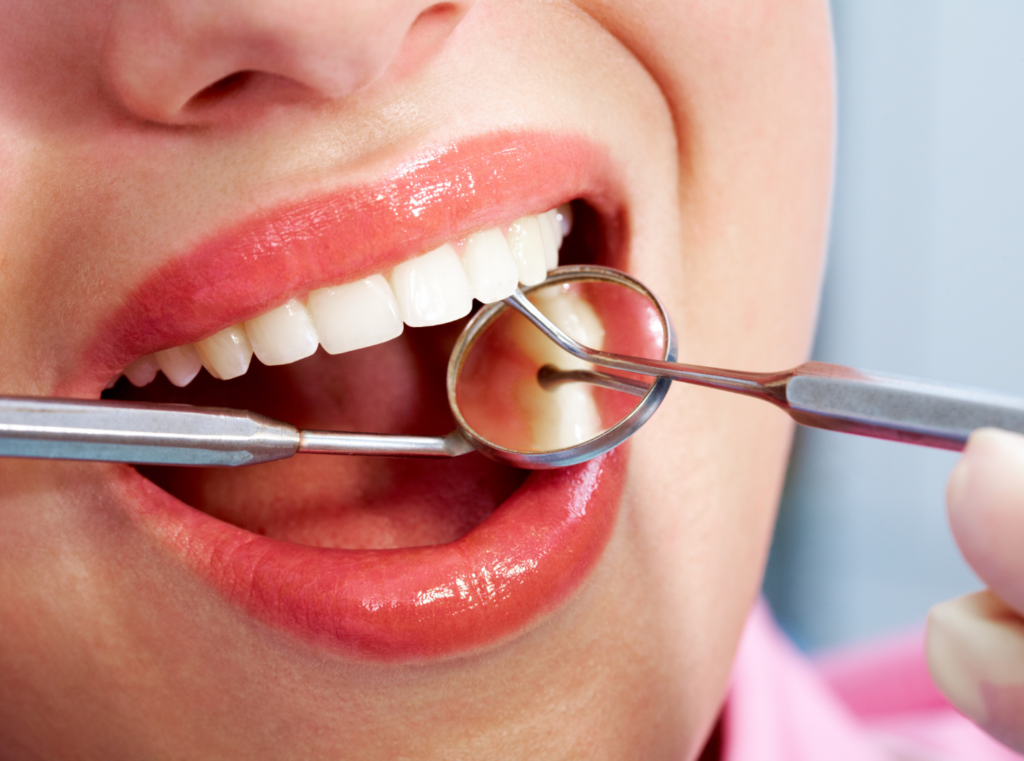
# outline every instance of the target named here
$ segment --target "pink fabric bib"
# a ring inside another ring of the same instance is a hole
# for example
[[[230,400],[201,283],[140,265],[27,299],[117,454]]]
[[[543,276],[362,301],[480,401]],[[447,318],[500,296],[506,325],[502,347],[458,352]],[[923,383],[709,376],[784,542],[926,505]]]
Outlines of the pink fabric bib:
[[[734,666],[722,725],[723,761],[1020,761],[1023,757],[996,742],[952,708],[931,682],[924,658],[923,633],[891,639],[874,645],[849,649],[815,660],[800,654],[777,627],[765,603],[759,602],[750,614]]]

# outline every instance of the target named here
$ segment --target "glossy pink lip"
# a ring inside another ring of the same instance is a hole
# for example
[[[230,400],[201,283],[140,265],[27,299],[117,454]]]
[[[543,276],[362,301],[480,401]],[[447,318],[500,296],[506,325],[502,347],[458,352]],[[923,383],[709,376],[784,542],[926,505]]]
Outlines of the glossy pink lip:
[[[124,508],[229,601],[264,623],[351,656],[387,662],[432,659],[477,650],[515,635],[552,610],[578,588],[600,556],[616,521],[627,455],[621,449],[578,467],[533,474],[497,511],[461,539],[445,545],[395,550],[356,551],[314,548],[257,536],[189,507],[126,466],[119,466],[116,482]],[[584,197],[602,213],[612,251],[621,251],[621,211],[605,152],[588,142],[573,138],[517,133],[474,138],[405,163],[377,183],[303,201],[241,224],[172,262],[144,282],[113,317],[83,357],[86,380],[74,390],[92,395],[131,359],[158,349],[189,342],[317,287],[367,276],[463,233],[551,207],[572,197]]]

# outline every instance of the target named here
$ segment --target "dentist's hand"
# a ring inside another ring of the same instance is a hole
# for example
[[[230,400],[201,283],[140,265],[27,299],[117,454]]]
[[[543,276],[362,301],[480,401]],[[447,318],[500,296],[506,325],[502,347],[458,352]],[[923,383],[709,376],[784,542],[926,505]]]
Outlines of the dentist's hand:
[[[988,590],[935,606],[929,615],[927,639],[928,662],[933,679],[950,701],[960,710],[997,739],[1019,751],[1024,751],[1024,436],[986,428],[972,434],[962,458],[951,475],[947,495],[949,515],[954,535],[965,558],[987,585]]]

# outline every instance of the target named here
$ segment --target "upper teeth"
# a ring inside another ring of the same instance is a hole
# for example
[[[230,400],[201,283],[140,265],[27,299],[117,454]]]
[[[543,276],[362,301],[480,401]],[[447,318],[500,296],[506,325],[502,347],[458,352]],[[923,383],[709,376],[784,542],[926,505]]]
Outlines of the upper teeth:
[[[391,272],[313,291],[304,299],[292,299],[274,309],[197,342],[156,352],[132,362],[123,373],[136,387],[151,383],[159,369],[176,386],[187,386],[204,366],[213,377],[226,380],[245,374],[254,353],[266,365],[288,364],[312,355],[320,344],[328,353],[337,354],[385,342],[401,334],[404,324],[416,328],[448,322],[469,314],[474,298],[487,304],[510,296],[519,283],[529,286],[543,281],[548,271],[557,266],[560,245],[572,226],[572,211],[567,204],[544,213],[523,217],[505,226],[477,232],[397,265]]]

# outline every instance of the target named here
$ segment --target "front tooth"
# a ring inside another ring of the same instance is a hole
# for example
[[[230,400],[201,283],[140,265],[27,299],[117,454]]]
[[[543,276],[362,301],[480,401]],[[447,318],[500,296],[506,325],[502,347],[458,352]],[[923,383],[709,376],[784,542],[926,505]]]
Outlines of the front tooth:
[[[202,362],[194,347],[190,344],[184,345],[156,352],[155,357],[160,368],[171,383],[179,387],[185,387],[195,378],[202,366]]]
[[[508,297],[515,291],[518,283],[518,272],[507,242],[497,227],[468,236],[462,255],[462,262],[467,274],[472,296],[483,303],[492,303]]]
[[[528,286],[535,285],[543,281],[547,275],[545,255],[540,225],[537,216],[526,216],[510,224],[507,229],[506,238],[518,271],[518,278],[521,283]]]
[[[554,218],[554,210],[553,210],[538,216],[538,222],[541,233],[542,242],[545,259],[545,266],[547,271],[555,269],[558,265],[558,256],[561,239],[556,230],[556,224],[560,226]]]
[[[356,282],[320,289],[311,293],[306,304],[317,330],[321,344],[328,353],[335,354],[351,351],[385,342],[399,336],[404,329],[397,300],[386,280],[379,274]]]
[[[160,369],[156,359],[152,354],[139,358],[132,362],[124,369],[124,374],[133,385],[137,387],[144,387],[154,380]]]
[[[445,244],[435,250],[397,265],[390,276],[390,282],[397,300],[404,323],[412,327],[420,327],[441,324],[467,315],[472,307],[472,296],[467,275],[451,245]]]
[[[250,364],[253,350],[243,325],[238,324],[227,328],[195,344],[195,348],[208,372],[214,377],[223,380],[228,380],[245,374]]]
[[[299,301],[292,299],[279,307],[244,323],[245,329],[255,355],[267,366],[287,364],[312,355],[316,350],[319,343],[317,331],[307,310]]]

